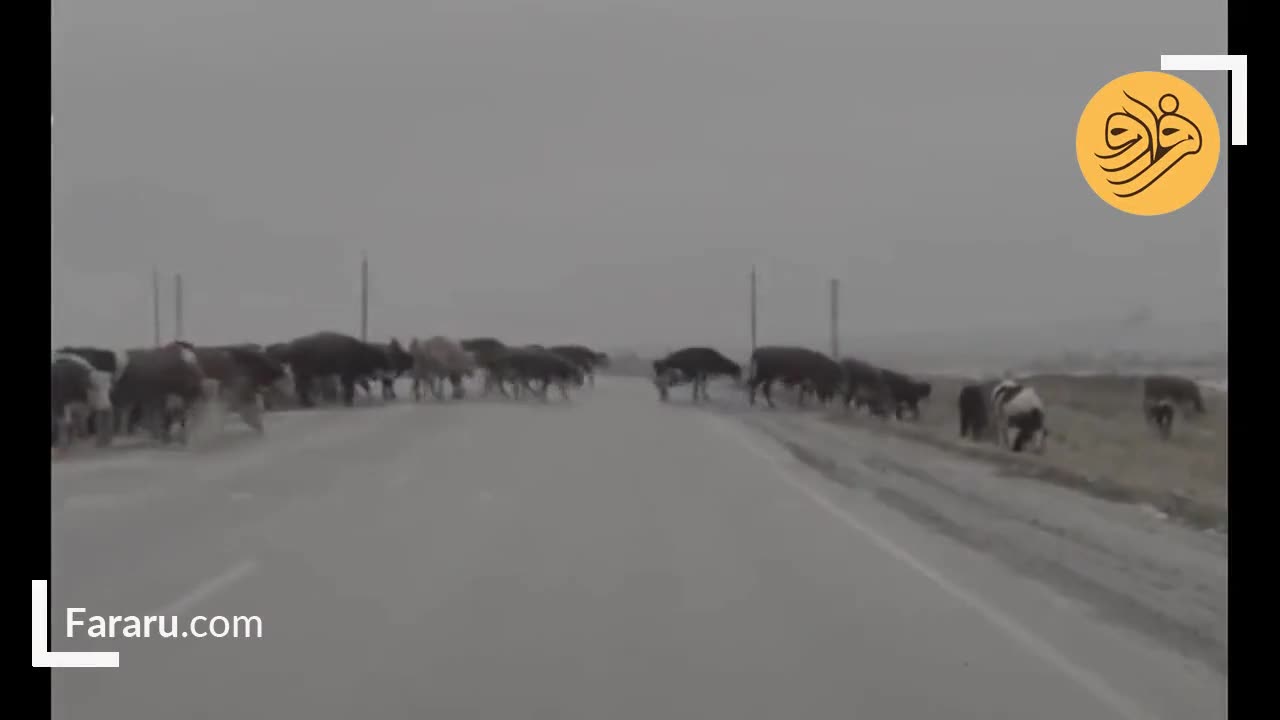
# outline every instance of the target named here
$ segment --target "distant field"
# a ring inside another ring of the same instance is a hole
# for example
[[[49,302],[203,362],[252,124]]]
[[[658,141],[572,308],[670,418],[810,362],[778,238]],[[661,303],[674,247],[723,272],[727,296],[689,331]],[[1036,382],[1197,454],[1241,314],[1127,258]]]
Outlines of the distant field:
[[[920,423],[882,423],[859,415],[849,419],[833,412],[832,420],[905,435],[958,452],[987,459],[1004,468],[1117,499],[1145,503],[1200,526],[1226,529],[1227,503],[1226,472],[1226,393],[1205,388],[1206,416],[1176,417],[1171,439],[1162,441],[1141,415],[1141,377],[1136,375],[1081,376],[1046,374],[1026,377],[1023,381],[1035,387],[1045,401],[1050,438],[1044,456],[1011,453],[989,444],[979,444],[959,438],[957,397],[965,380],[951,377],[924,377],[933,383],[932,397],[922,409]]]

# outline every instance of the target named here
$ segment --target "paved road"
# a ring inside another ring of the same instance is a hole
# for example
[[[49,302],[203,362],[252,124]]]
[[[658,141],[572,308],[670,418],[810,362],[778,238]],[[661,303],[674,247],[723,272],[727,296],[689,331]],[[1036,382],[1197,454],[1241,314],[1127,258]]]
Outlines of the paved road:
[[[674,404],[662,405],[641,381],[604,380],[568,405],[482,402],[272,414],[265,442],[230,426],[217,445],[195,452],[136,450],[56,465],[54,476],[53,650],[120,650],[121,669],[55,669],[54,709],[57,718],[508,718],[609,720],[794,718],[1010,719],[1225,718],[1222,677],[1137,633],[1124,632],[1048,587],[959,545],[938,530],[816,474],[771,439],[734,418]],[[263,637],[250,639],[65,639],[66,607],[99,614],[254,615],[262,619]]]

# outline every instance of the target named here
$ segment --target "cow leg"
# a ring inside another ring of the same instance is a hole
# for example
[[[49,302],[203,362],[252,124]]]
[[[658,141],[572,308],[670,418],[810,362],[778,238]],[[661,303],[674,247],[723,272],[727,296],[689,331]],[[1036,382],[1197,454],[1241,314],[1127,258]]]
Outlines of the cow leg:
[[[312,377],[308,374],[295,372],[294,381],[295,394],[301,407],[308,408],[312,408],[315,404],[311,394],[312,385],[313,385]]]
[[[769,408],[776,409],[776,406],[772,398],[772,394],[771,389],[773,380],[767,380],[762,384],[761,391]]]
[[[568,386],[567,382],[561,380],[556,382],[556,384],[564,401],[569,401],[570,397],[569,398]]]
[[[261,435],[265,433],[265,429],[263,424],[261,411],[256,402],[252,403],[244,403],[238,409],[238,414],[245,423],[254,430],[257,434]]]
[[[353,407],[355,398],[355,389],[357,382],[355,378],[350,376],[343,376],[341,380],[342,404],[347,407]],[[367,391],[367,385],[364,386]]]
[[[104,409],[96,412],[96,443],[98,447],[105,447],[110,445],[115,435],[115,414],[113,409]]]

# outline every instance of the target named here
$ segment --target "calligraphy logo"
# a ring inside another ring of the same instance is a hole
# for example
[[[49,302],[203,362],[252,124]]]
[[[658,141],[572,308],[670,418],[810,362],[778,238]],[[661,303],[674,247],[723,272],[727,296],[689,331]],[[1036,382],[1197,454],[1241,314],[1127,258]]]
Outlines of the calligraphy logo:
[[[1092,97],[1080,118],[1076,139],[1078,161],[1086,182],[1100,198],[1119,210],[1136,215],[1151,216],[1174,212],[1194,200],[1210,182],[1218,164],[1221,143],[1220,132],[1213,109],[1196,89],[1181,79],[1162,72],[1137,72],[1112,80]]]

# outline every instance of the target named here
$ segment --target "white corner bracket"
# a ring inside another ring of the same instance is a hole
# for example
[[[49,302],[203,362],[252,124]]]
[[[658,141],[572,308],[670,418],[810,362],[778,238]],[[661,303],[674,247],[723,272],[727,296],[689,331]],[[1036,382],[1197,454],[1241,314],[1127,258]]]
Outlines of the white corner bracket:
[[[50,652],[48,633],[48,580],[32,580],[32,667],[48,667],[52,668],[83,667],[118,668],[120,664],[118,652]]]
[[[1161,71],[1225,71],[1229,73],[1231,84],[1231,101],[1228,130],[1232,145],[1241,146],[1247,145],[1247,55],[1161,55]]]

